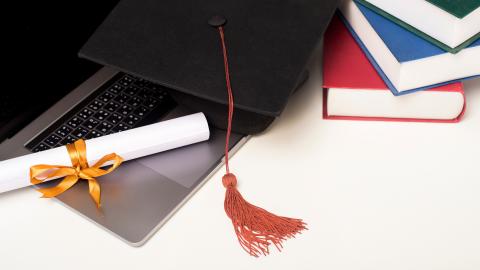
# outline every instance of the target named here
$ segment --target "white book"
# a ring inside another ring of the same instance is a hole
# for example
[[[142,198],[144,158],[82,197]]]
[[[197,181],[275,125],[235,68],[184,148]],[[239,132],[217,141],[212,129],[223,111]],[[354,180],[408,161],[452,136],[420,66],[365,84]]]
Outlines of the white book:
[[[456,16],[448,12],[425,0],[364,0],[380,9],[428,35],[454,49],[480,32],[480,7],[475,9],[463,17]]]
[[[465,104],[465,99],[462,91],[458,90],[444,91],[446,90],[437,91],[433,90],[419,92],[411,95],[406,95],[398,97],[392,96],[389,90],[371,89],[328,88],[326,96],[326,111],[324,117],[328,119],[380,120],[415,121],[437,122],[455,122],[459,121],[463,113]]]
[[[375,66],[377,70],[392,91],[396,95],[424,89],[448,82],[480,75],[480,39],[456,54],[451,54],[435,46],[387,19],[355,1],[347,0],[341,7],[341,11],[352,33]]]

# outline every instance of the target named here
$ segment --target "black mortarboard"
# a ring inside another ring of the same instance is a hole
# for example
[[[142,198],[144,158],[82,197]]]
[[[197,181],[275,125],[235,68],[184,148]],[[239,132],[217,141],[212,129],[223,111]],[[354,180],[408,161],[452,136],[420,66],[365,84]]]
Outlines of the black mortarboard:
[[[206,114],[212,124],[227,129],[225,152],[225,163],[226,173],[221,180],[226,190],[224,205],[225,211],[231,220],[240,245],[251,255],[256,256],[269,253],[269,247],[272,243],[280,250],[283,241],[306,229],[306,224],[300,219],[278,216],[246,201],[237,189],[237,178],[229,171],[229,139],[231,130],[246,134],[256,133],[265,129],[284,108],[290,95],[300,82],[310,55],[320,39],[336,7],[337,0],[207,0],[203,1],[189,0],[122,0],[81,50],[80,55],[96,62],[116,68],[166,86],[179,103]]]
[[[173,89],[172,94],[178,102],[197,111],[204,112],[212,124],[223,129],[227,124],[227,97],[223,59],[218,33],[210,24],[216,24],[214,15],[227,20],[224,27],[233,92],[235,99],[235,111],[233,121],[233,130],[245,134],[253,134],[264,130],[282,111],[295,87],[300,83],[309,57],[320,39],[334,12],[338,0],[169,0],[122,0],[91,37],[80,52],[80,56],[149,80]]]

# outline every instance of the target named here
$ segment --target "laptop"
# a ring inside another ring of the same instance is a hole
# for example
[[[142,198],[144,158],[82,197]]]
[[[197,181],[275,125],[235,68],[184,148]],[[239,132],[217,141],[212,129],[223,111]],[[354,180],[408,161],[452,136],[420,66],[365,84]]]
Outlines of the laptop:
[[[81,5],[62,3],[32,5],[15,9],[18,13],[14,32],[23,33],[15,40],[12,66],[28,67],[21,70],[13,69],[6,75],[15,81],[15,88],[0,91],[0,160],[63,146],[80,138],[88,139],[118,132],[189,114],[193,112],[176,104],[164,87],[134,76],[106,67],[102,67],[77,57],[78,50],[118,1],[82,1]],[[211,127],[211,138],[207,141],[126,162],[113,172],[98,179],[102,188],[102,208],[98,210],[89,195],[86,181],[82,181],[54,199],[132,246],[141,246],[198,190],[213,173],[223,165],[225,131]],[[232,133],[230,153],[234,152],[247,141],[247,136]],[[59,180],[54,180],[41,185],[48,186],[55,185]]]

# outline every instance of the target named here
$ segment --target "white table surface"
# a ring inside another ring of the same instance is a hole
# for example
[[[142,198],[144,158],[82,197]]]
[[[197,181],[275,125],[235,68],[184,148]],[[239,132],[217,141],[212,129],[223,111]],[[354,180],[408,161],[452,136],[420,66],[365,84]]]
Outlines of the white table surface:
[[[270,256],[257,259],[247,255],[238,244],[230,223],[223,210],[224,189],[221,183],[222,171],[218,172],[144,247],[136,248],[127,245],[53,200],[42,199],[31,187],[0,195],[0,269],[222,269],[377,269],[381,270],[410,269],[480,269],[480,80],[465,82],[468,107],[464,120],[457,124],[340,121],[322,120],[321,82],[317,70],[303,90],[292,99],[283,115],[266,133],[254,137],[232,158],[231,166],[239,179],[241,193],[250,201],[277,214],[303,218],[308,224],[309,230],[294,240],[288,240],[282,253],[273,250]]]

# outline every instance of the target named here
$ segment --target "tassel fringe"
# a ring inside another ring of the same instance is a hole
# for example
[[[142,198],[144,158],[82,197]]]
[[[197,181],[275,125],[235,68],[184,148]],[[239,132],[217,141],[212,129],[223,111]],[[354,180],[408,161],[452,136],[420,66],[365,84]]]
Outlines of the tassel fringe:
[[[226,213],[231,220],[239,242],[243,249],[251,255],[256,257],[269,254],[269,247],[272,243],[280,252],[283,247],[282,242],[290,238],[294,238],[296,234],[300,234],[303,230],[307,229],[306,224],[301,219],[297,219],[279,216],[271,213],[262,208],[253,205],[245,200],[236,187],[237,182],[234,174],[228,173],[222,179],[223,184],[226,188],[226,194],[224,204]]]

